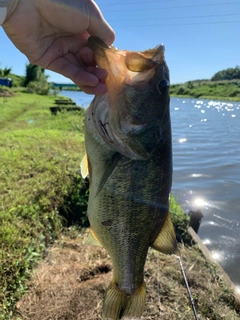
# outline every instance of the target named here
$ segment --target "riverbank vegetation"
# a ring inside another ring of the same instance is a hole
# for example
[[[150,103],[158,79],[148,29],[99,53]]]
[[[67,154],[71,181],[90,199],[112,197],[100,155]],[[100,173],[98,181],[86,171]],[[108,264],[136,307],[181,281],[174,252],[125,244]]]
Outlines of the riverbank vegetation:
[[[171,85],[170,89],[170,93],[172,96],[185,97],[201,98],[210,99],[221,100],[240,101],[240,80],[236,80],[226,81],[227,80],[217,81],[204,80],[202,81],[190,81],[183,84],[179,84]]]
[[[201,98],[221,100],[222,99],[236,101],[240,101],[240,67],[236,65],[236,68],[230,68],[217,72],[209,81],[208,79],[202,80],[189,81],[185,83],[179,84],[174,84],[170,86],[170,94],[173,96],[186,97]]]
[[[39,319],[34,314],[24,315],[25,309],[20,308],[21,301],[14,307],[26,291],[27,287],[32,285],[27,282],[33,274],[34,269],[45,255],[49,261],[51,254],[48,248],[55,243],[57,238],[60,243],[60,247],[64,249],[61,259],[66,261],[66,248],[73,246],[72,239],[78,239],[81,229],[89,225],[86,217],[88,190],[88,181],[81,178],[79,168],[81,159],[84,153],[84,144],[83,127],[84,109],[73,113],[62,112],[52,116],[49,109],[54,103],[55,96],[43,96],[15,91],[13,95],[4,99],[0,97],[0,107],[1,111],[0,122],[0,236],[0,319],[5,320],[14,319],[18,320],[29,319],[33,320],[42,319],[42,314]],[[171,210],[178,237],[185,243],[189,241],[186,229],[189,220],[173,197],[171,203]],[[232,315],[236,314],[231,291],[220,284],[217,278],[217,270],[215,270],[214,281],[221,291],[221,299],[225,312]],[[96,264],[96,260],[101,264],[101,259],[106,253],[90,254],[95,249],[89,248],[89,262],[88,267],[78,261],[87,273],[91,274],[92,265]],[[171,290],[167,283],[173,275],[168,271],[168,279],[163,290]],[[197,252],[195,258],[189,262],[193,266],[199,258]],[[75,254],[80,255],[78,259],[83,259],[82,254],[88,254],[80,251]],[[47,312],[50,316],[44,318],[51,319],[51,306]],[[187,298],[184,299],[184,307],[188,306]],[[201,302],[199,308],[206,308],[205,304]],[[93,296],[90,300],[92,304],[96,302]],[[170,300],[176,304],[173,295]],[[209,277],[208,273],[204,271],[205,277]],[[44,306],[38,303],[40,310]],[[99,294],[103,295],[103,289],[101,289]],[[178,282],[182,280],[176,275]],[[85,313],[81,319],[86,319]],[[220,319],[218,316],[211,319]],[[77,319],[75,314],[72,319]],[[69,315],[66,319],[71,319]],[[93,317],[88,319],[98,319]],[[68,267],[67,261],[65,267]]]
[[[211,81],[215,81],[232,80],[240,80],[240,66],[236,66],[235,68],[229,68],[224,70],[218,71],[220,72],[215,73],[211,79]]]
[[[172,96],[183,97],[203,98],[210,99],[223,100],[240,101],[240,67],[236,66],[235,68],[230,68],[217,72],[209,79],[188,81],[187,83],[173,84],[170,87],[170,93]],[[50,89],[54,89],[57,93],[61,90],[82,91],[74,84],[69,84],[69,87],[65,84],[49,83],[48,78],[45,74],[44,69],[38,66],[27,64],[26,67],[26,72],[25,76],[18,76],[11,73],[11,68],[0,69],[0,76],[9,77],[13,79],[13,88],[26,87],[28,92],[43,95],[48,94]]]

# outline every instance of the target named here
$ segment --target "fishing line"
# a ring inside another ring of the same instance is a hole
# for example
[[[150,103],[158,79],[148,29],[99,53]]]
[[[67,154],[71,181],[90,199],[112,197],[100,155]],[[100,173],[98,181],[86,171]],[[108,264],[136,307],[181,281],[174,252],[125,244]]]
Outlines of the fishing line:
[[[161,304],[160,300],[161,302],[160,297],[160,284],[158,285],[157,286],[158,301],[159,303],[159,318],[161,315]],[[158,278],[158,282],[159,284],[160,274],[161,274],[160,269],[160,257],[158,253],[157,257],[158,261],[157,260],[158,271],[158,275],[157,273]]]
[[[181,259],[181,257],[173,254],[172,256],[176,258],[177,259],[178,259],[180,266],[181,270],[185,283],[188,293],[190,301],[194,315],[196,320],[199,320],[196,310],[193,297],[192,297],[190,289],[183,266]]]

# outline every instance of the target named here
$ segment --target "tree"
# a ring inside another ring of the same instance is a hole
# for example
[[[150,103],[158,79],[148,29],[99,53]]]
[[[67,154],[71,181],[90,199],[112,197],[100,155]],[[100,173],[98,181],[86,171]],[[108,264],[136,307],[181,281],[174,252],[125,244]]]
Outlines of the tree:
[[[50,85],[47,80],[48,76],[44,74],[45,69],[39,66],[31,64],[27,64],[26,67],[26,75],[25,79],[24,86],[28,88],[28,92],[32,93],[36,93],[42,95],[46,95],[49,93]]]
[[[8,77],[10,74],[12,70],[11,66],[10,68],[5,67],[4,69],[0,69],[0,76],[3,77]]]
[[[215,74],[214,75],[211,79],[212,81],[227,80],[240,79],[240,67],[238,65],[234,68],[230,68],[223,70],[220,71]]]
[[[44,73],[45,69],[39,66],[31,64],[27,64],[26,67],[26,74],[24,86],[27,86],[29,82],[34,81],[40,81],[44,80],[47,81],[48,75],[47,77]]]

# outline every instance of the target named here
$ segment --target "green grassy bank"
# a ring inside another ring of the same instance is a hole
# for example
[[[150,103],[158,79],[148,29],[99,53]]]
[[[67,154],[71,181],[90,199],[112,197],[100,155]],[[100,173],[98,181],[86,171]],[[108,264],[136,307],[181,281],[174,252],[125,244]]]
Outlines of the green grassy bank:
[[[211,81],[206,80],[204,81],[191,81],[181,84],[175,84],[170,86],[170,92],[171,96],[186,97],[201,98],[221,100],[240,101],[240,80],[224,81]]]
[[[50,114],[49,107],[54,105],[54,96],[41,96],[17,92],[13,97],[8,97],[6,103],[0,96],[0,233],[0,319],[12,319],[13,309],[16,302],[26,290],[27,281],[32,274],[34,268],[44,255],[47,247],[63,232],[65,227],[72,225],[76,227],[87,226],[86,210],[87,204],[88,184],[80,177],[79,166],[84,152],[83,139],[83,126],[84,110],[77,113],[60,113],[56,116]],[[176,201],[172,198],[171,202],[173,211],[174,220],[179,232],[186,232],[187,219]]]
[[[0,99],[0,244],[0,319],[11,319],[11,311],[14,304],[25,290],[26,280],[32,274],[32,269],[41,257],[46,247],[53,242],[65,226],[73,222],[86,224],[87,192],[87,185],[81,178],[79,174],[79,166],[83,152],[83,112],[71,114],[63,113],[53,117],[48,108],[54,104],[54,97],[19,93],[3,102],[2,96]]]

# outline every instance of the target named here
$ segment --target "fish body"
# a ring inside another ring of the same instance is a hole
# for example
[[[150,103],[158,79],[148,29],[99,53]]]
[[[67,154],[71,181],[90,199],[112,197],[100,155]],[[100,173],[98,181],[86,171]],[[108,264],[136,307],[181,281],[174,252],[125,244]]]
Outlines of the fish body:
[[[81,168],[84,176],[89,174],[90,188],[88,207],[88,217],[93,234],[110,255],[113,265],[113,279],[107,291],[103,306],[103,318],[108,319],[117,319],[133,317],[141,317],[144,309],[146,297],[146,290],[144,280],[144,267],[148,250],[151,246],[164,253],[173,253],[176,246],[175,235],[169,213],[169,197],[172,180],[172,159],[171,130],[169,104],[169,72],[164,59],[164,49],[163,45],[141,52],[130,52],[109,47],[97,38],[89,37],[89,46],[93,49],[96,61],[99,67],[104,68],[109,72],[106,80],[107,92],[104,96],[96,96],[86,111],[85,126],[85,139],[86,155],[82,162]]]

